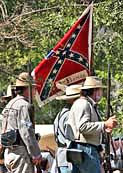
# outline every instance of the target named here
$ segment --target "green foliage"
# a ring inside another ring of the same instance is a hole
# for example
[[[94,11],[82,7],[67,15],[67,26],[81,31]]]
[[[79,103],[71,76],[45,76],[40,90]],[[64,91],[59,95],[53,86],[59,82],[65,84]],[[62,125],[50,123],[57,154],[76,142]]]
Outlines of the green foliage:
[[[32,62],[32,69],[46,56],[47,52],[51,50],[78,18],[86,7],[82,5],[81,0],[44,0],[40,1],[32,0],[5,0],[5,4],[7,9],[7,16],[4,17],[0,15],[1,28],[0,35],[0,86],[1,90],[6,90],[8,83],[16,81],[14,74],[16,75],[23,71],[27,71],[27,67],[29,58],[31,58]],[[111,66],[112,76],[112,81],[111,98],[112,104],[118,118],[122,124],[123,111],[122,107],[123,103],[123,89],[122,91],[123,83],[123,75],[122,73],[123,65],[123,3],[119,0],[103,0],[101,1],[95,1],[94,8],[94,19],[93,17],[94,25],[93,43],[94,61],[94,67],[96,75],[102,78],[105,85],[107,80],[107,65],[110,61]],[[58,104],[54,101],[47,105],[42,108],[36,107],[36,123],[52,123],[57,113],[61,108],[63,104]],[[102,115],[105,116],[106,112],[106,91],[104,91],[104,97],[100,103]],[[115,133],[122,133],[122,128],[118,128]],[[40,8],[40,12],[30,13],[30,11],[39,10]],[[9,72],[11,75],[1,72],[3,71]]]
[[[111,82],[112,86],[111,91],[111,103],[113,107],[114,113],[117,117],[119,124],[119,128],[117,128],[114,132],[114,134],[118,133],[122,134],[123,132],[122,123],[123,125],[122,117],[123,119],[123,112],[122,105],[123,97],[122,93],[123,81],[123,76],[122,72],[123,66],[123,19],[122,21],[123,13],[123,6],[122,2],[114,0],[113,1],[109,0],[102,4],[101,6],[101,4],[96,8],[98,9],[94,9],[94,24],[95,28],[94,33],[94,53],[95,57],[94,62],[94,66],[96,70],[96,72],[102,79],[103,77],[103,81],[106,85],[107,77],[107,67],[109,62],[111,65],[112,80]],[[103,115],[107,114],[106,113],[105,108],[106,103],[103,99],[101,103],[101,104]],[[106,94],[104,91],[104,95],[106,96]]]
[[[63,101],[58,101],[54,100],[50,103],[49,103],[46,105],[40,108],[37,106],[35,106],[35,110],[36,114],[35,120],[37,124],[51,124],[53,123],[55,118],[59,111],[61,111],[61,110],[65,104]]]

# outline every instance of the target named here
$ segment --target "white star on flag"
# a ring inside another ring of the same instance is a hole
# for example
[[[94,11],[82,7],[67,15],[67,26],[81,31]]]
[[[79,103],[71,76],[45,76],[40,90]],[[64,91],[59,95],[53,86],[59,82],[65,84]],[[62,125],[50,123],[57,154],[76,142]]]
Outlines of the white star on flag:
[[[74,55],[72,52],[70,55],[71,58],[75,56]]]
[[[75,38],[77,36],[74,34],[73,33],[72,38]]]
[[[58,71],[55,69],[54,68],[53,73],[56,73]]]

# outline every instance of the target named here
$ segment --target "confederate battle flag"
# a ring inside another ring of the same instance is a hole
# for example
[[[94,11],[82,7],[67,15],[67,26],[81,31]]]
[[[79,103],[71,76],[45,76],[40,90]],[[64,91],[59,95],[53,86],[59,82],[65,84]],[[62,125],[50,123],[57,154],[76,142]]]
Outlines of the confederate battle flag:
[[[60,95],[60,90],[56,87],[57,83],[65,85],[68,85],[80,83],[85,79],[85,77],[89,75],[92,62],[92,53],[91,55],[92,49],[91,51],[92,45],[91,46],[92,38],[92,18],[93,4],[90,4],[88,7],[81,16],[70,29],[64,36],[50,52],[39,64],[33,71],[33,75],[38,87],[38,101],[40,106],[41,106],[48,102],[52,100],[57,96],[55,95]]]

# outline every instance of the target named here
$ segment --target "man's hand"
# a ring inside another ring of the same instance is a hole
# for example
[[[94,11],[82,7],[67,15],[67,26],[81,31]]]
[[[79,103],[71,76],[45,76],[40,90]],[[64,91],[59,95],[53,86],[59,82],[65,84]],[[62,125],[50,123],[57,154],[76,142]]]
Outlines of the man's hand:
[[[108,133],[112,133],[112,129],[108,128],[105,128],[105,131]]]
[[[34,157],[32,158],[32,162],[34,165],[38,165],[41,164],[42,158],[41,154],[40,156]]]
[[[105,125],[105,128],[106,132],[111,133],[113,128],[115,128],[117,125],[118,124],[115,116],[110,117],[107,121],[104,122]]]

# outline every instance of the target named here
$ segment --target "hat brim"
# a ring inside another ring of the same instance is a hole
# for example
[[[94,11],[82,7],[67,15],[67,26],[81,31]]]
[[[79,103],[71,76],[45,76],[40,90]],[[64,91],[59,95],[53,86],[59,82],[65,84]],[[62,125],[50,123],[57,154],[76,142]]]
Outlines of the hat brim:
[[[9,98],[13,96],[9,95],[8,96],[6,95],[1,97],[4,98]]]
[[[91,86],[86,86],[80,87],[81,90],[88,89],[101,88],[108,88],[105,86],[93,86],[89,85]]]
[[[80,94],[75,95],[71,96],[64,95],[56,97],[56,100],[68,100],[80,97]]]
[[[26,84],[24,85],[11,85],[14,87],[28,87],[30,85]],[[38,86],[35,84],[30,84],[33,86]]]

